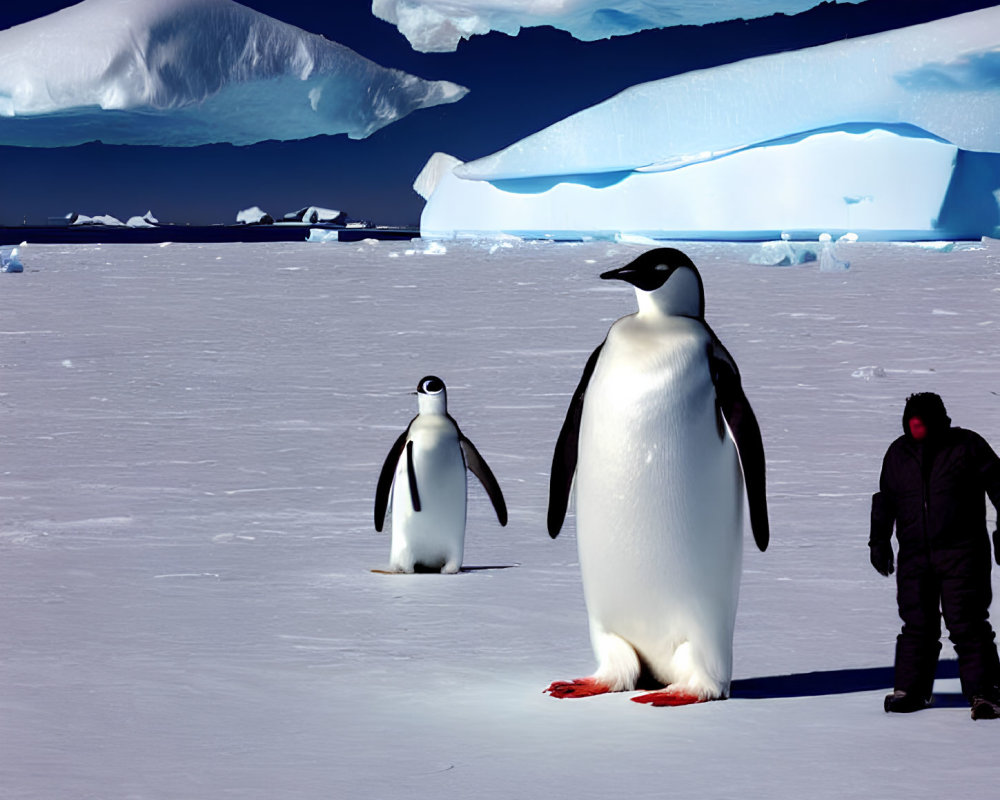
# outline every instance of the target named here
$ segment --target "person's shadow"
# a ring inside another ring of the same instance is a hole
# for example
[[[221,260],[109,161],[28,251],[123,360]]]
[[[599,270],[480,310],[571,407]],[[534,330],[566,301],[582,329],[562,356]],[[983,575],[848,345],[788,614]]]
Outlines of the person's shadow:
[[[735,699],[766,699],[822,696],[880,690],[893,691],[893,667],[873,667],[869,668],[845,669],[741,679],[732,681],[730,696]],[[968,702],[961,693],[934,693],[932,704],[936,707],[966,707]],[[958,678],[957,660],[941,660],[936,675],[938,679]]]

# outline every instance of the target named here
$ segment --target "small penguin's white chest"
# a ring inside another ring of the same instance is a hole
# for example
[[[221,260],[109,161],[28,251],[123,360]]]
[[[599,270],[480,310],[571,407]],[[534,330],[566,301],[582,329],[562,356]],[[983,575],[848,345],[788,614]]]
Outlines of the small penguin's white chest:
[[[412,568],[413,563],[432,568],[440,567],[449,562],[461,564],[464,547],[467,484],[465,464],[455,425],[444,415],[422,415],[411,423],[407,444],[396,467],[392,499],[392,563]],[[420,510],[416,511],[410,485],[407,462],[412,457]]]
[[[629,641],[656,672],[659,662],[668,662],[679,643],[708,635],[723,642],[730,640],[737,598],[742,548],[742,481],[736,449],[721,423],[708,359],[709,333],[699,321],[683,317],[665,317],[652,326],[632,315],[612,326],[587,390],[581,422],[575,490],[578,542],[585,594],[592,623]]]

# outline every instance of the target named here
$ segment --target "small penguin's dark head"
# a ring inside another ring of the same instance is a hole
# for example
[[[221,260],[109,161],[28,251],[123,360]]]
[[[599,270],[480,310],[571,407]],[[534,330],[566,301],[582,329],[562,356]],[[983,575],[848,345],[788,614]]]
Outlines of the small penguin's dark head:
[[[599,275],[602,279],[626,281],[642,292],[662,294],[657,304],[665,313],[704,318],[704,293],[701,277],[696,267],[686,254],[674,248],[658,248],[644,253],[625,266]],[[676,274],[676,279],[671,281]]]
[[[447,397],[445,384],[440,378],[431,375],[423,378],[418,382],[416,394],[417,396],[419,413],[436,414],[446,413],[447,405]]]
[[[435,395],[439,394],[445,390],[444,382],[438,377],[432,375],[422,378],[419,382],[417,388],[417,394]]]

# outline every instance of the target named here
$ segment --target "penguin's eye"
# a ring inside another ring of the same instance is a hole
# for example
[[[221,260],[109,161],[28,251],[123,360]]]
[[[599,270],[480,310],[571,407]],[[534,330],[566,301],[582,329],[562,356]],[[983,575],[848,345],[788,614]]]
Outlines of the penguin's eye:
[[[656,265],[655,270],[661,272],[669,270],[669,266],[666,264],[660,264]]]

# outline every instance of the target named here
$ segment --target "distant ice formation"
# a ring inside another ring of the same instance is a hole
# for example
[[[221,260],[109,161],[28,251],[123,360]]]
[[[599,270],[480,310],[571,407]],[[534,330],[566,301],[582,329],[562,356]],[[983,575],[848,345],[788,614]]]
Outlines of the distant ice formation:
[[[341,223],[345,221],[347,215],[343,211],[324,208],[313,206],[309,206],[296,211],[284,214],[282,218],[282,222],[298,222],[312,224],[327,223],[325,224]]]
[[[339,230],[331,229],[310,228],[306,240],[307,242],[316,243],[339,242]]]
[[[239,211],[236,218],[237,223],[250,224],[273,224],[274,220],[272,216],[257,206],[252,207]]]
[[[509,0],[500,4],[494,0],[372,0],[372,11],[376,16],[395,25],[415,49],[422,52],[454,51],[461,40],[495,31],[516,35],[521,28],[547,25],[570,32],[576,38],[588,41],[629,34],[642,30],[680,25],[699,25],[738,18],[749,19],[778,13],[795,14],[819,4],[817,0],[741,0],[729,4],[706,0],[544,0]],[[842,0],[853,4],[862,0]]]
[[[926,24],[824,46],[762,57],[635,86],[600,104],[573,115],[490,156],[449,168],[445,156],[435,155],[422,174],[421,190],[432,188],[421,219],[422,235],[449,236],[458,231],[501,231],[530,236],[590,232],[618,232],[662,238],[775,238],[784,230],[803,238],[854,232],[866,239],[968,238],[994,234],[1000,224],[1000,14],[998,6]]]
[[[109,214],[90,216],[73,213],[67,217],[71,226],[80,226],[101,225],[113,227],[124,227],[124,224],[117,218]]]
[[[0,32],[0,145],[63,147],[96,140],[111,144],[190,146],[221,142],[243,145],[269,139],[286,140],[345,133],[351,138],[360,139],[417,109],[459,100],[468,90],[448,81],[427,81],[399,70],[383,68],[346,47],[262,14],[230,0],[159,0],[144,2],[85,0],[79,4]]]
[[[158,224],[158,220],[153,215],[151,211],[147,211],[146,215],[140,216],[133,216],[125,223],[127,227],[134,228],[150,228],[154,227]]]

